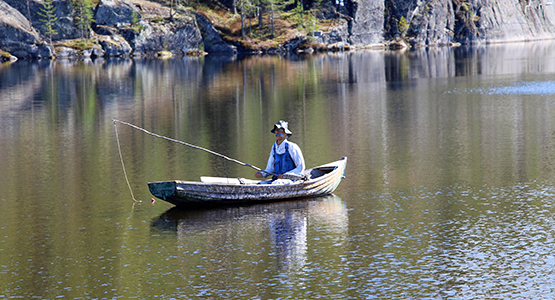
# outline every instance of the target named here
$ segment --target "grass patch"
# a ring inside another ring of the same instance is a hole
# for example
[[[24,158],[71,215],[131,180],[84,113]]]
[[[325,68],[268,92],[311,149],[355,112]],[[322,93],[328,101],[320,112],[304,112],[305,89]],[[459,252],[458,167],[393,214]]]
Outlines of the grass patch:
[[[270,22],[271,14],[268,10],[263,15],[263,23],[259,24],[258,15],[251,15],[245,19],[244,37],[242,31],[241,17],[239,9],[237,6],[238,14],[233,14],[232,10],[222,6],[219,2],[210,2],[196,3],[192,0],[189,4],[191,9],[200,13],[210,20],[215,28],[222,33],[224,41],[240,46],[248,50],[262,50],[276,48],[281,44],[300,35],[307,35],[314,30],[320,28],[329,26],[330,21],[323,21],[314,17],[311,11],[303,11],[305,25],[299,13],[296,9],[286,11],[276,11],[274,17],[274,22],[273,35]]]
[[[79,51],[86,50],[98,45],[97,41],[92,39],[73,39],[75,40],[61,41],[56,43],[55,45],[57,46],[61,46],[70,48],[75,49]]]
[[[4,58],[5,59],[10,59],[11,55],[11,54],[2,50],[0,50],[0,57]]]

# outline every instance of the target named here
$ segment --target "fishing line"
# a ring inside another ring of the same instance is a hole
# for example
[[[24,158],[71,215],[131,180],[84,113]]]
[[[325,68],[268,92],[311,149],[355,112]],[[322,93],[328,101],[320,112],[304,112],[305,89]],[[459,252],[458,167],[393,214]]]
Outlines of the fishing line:
[[[142,202],[137,200],[136,200],[133,193],[127,174],[123,159],[121,149],[118,132],[117,129],[117,125],[114,119],[114,125],[116,136],[116,138],[118,149],[119,154],[122,165],[123,170],[126,181],[133,199],[136,202]]]
[[[173,142],[188,146],[197,149],[204,151],[241,165],[250,167],[258,171],[262,171],[265,173],[272,175],[277,175],[266,171],[259,168],[250,164],[245,163],[218,153],[208,149],[198,146],[181,141],[154,133],[142,128],[132,124],[114,119],[112,119],[113,122],[122,124],[127,125],[150,135]],[[283,174],[283,178],[294,179],[294,180],[305,179],[305,177],[301,175],[291,174]]]
[[[241,165],[250,167],[258,171],[262,171],[263,170],[255,166],[233,159],[221,154],[215,152],[208,149],[204,148],[191,144],[171,138],[159,135],[151,132],[139,127],[129,123],[113,119],[112,119],[114,123],[120,123],[129,126],[153,136],[184,145],[197,149],[205,151],[209,153],[223,158],[230,161],[237,163]]]

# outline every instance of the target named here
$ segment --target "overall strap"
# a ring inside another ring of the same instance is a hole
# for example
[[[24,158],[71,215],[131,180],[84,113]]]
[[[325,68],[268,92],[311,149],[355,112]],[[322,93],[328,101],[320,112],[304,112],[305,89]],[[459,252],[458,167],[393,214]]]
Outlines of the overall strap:
[[[274,143],[273,148],[274,153],[277,154],[277,148],[276,150],[277,143]],[[288,144],[289,143],[285,142],[285,151],[287,154],[288,150]]]

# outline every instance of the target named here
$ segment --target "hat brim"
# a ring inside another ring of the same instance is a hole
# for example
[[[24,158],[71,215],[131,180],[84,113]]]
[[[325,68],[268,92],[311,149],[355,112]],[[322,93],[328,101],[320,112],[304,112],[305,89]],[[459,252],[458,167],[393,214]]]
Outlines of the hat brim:
[[[288,128],[281,126],[280,126],[276,124],[275,126],[274,124],[274,128],[270,131],[275,134],[276,133],[275,131],[280,129],[284,129],[285,133],[289,136],[293,135],[292,134],[292,133]]]

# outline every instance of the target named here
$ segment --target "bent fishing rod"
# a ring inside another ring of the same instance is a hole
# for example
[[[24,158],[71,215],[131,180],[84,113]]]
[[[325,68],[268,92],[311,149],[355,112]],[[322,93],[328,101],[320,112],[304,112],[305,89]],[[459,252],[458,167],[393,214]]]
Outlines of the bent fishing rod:
[[[235,159],[228,157],[224,155],[205,148],[188,143],[171,138],[154,133],[130,123],[114,119],[112,119],[115,127],[117,122],[118,123],[129,126],[133,128],[141,131],[152,136],[163,139],[173,142],[188,146],[196,149],[201,150],[235,163],[245,166],[250,167],[260,172],[263,172],[274,176],[278,176],[278,175],[268,172],[257,167],[253,165],[245,163]],[[304,179],[304,176],[292,174],[283,174],[282,178],[287,179],[293,179],[295,180]]]

